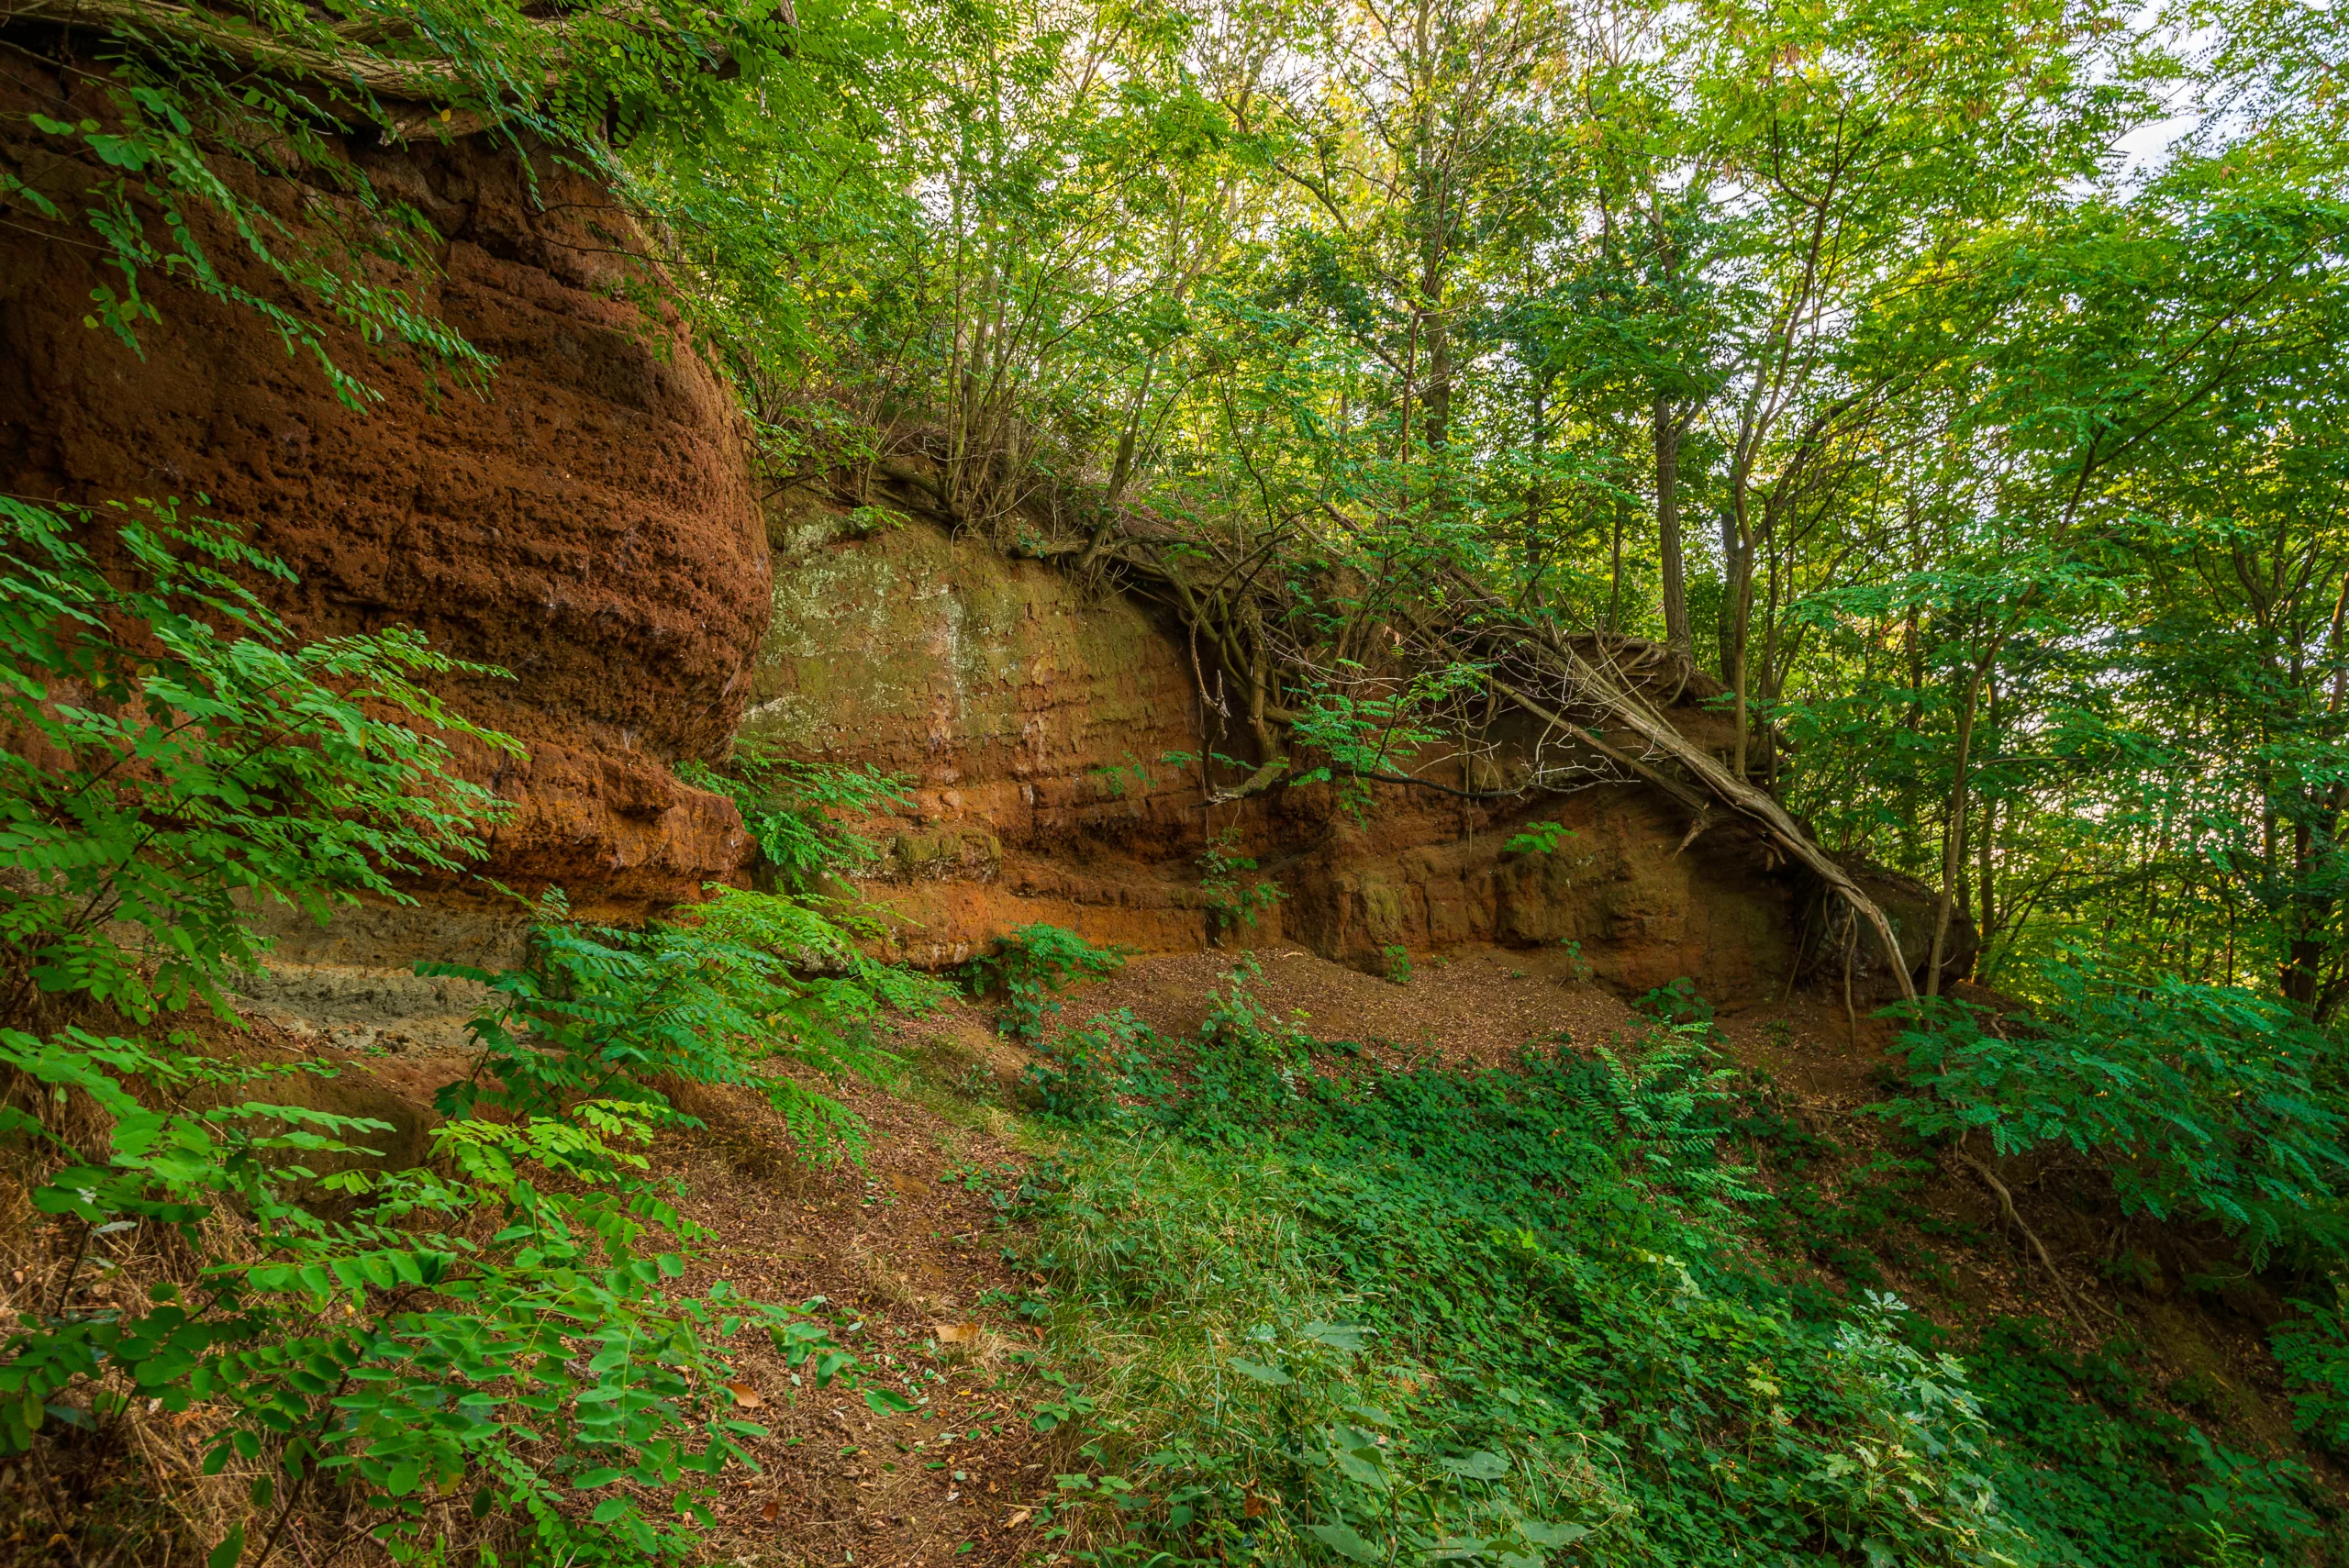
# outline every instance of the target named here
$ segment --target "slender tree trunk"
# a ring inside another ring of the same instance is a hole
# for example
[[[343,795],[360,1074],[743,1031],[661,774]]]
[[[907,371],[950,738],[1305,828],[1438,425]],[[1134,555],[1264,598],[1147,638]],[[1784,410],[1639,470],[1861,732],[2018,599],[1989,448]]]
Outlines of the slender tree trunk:
[[[1422,423],[1426,445],[1432,453],[1447,447],[1452,397],[1453,369],[1447,325],[1431,306],[1427,323],[1428,376],[1422,395],[1423,406]]]
[[[1966,834],[1970,751],[1976,713],[1990,666],[1996,656],[1997,645],[1974,666],[1958,715],[1952,783],[1945,817],[1946,828],[1941,883],[1925,982],[1925,995],[1935,997],[1940,994],[1942,966],[1944,959]]]
[[[1114,511],[1131,476],[1139,437],[1156,366],[1155,358],[1146,365],[1129,404],[1115,451],[1113,465],[1104,497],[1106,507]]]
[[[1747,526],[1748,502],[1741,481],[1732,488],[1731,509],[1723,518],[1722,529],[1725,555],[1725,634],[1720,651],[1721,674],[1732,692],[1734,732],[1733,771],[1741,780],[1747,776],[1750,721],[1749,662],[1747,656],[1753,594],[1753,549]]]
[[[1724,588],[1715,617],[1716,644],[1724,684],[1734,684],[1736,637],[1734,599],[1735,566],[1738,556],[1738,540],[1731,515],[1725,509],[1717,513],[1717,540],[1722,563]]]
[[[1687,608],[1685,560],[1677,493],[1677,465],[1682,431],[1669,399],[1659,394],[1653,400],[1653,412],[1657,517],[1664,621],[1666,645],[1693,660],[1693,642]]]
[[[1914,594],[1907,595],[1903,612],[1902,655],[1909,678],[1909,699],[1906,723],[1911,733],[1921,728],[1924,708],[1925,661],[1919,601]],[[1905,507],[1908,569],[1913,573],[1923,573],[1926,558],[1920,508],[1912,490]]]
[[[1400,414],[1397,431],[1397,462],[1408,463],[1410,460],[1411,430],[1415,399],[1418,392],[1418,365],[1423,324],[1423,315],[1415,311],[1412,319],[1400,392]]]
[[[1997,800],[1986,797],[1982,806],[1981,836],[1976,849],[1980,912],[1974,977],[1982,977],[1982,965],[1998,925],[1999,912],[1995,895],[1996,860]],[[1987,684],[1986,699],[1990,741],[1995,752],[2002,735],[1998,686],[1994,675]]]
[[[1538,477],[1528,481],[1522,540],[1531,600],[1538,603],[1545,554],[1542,530],[1542,490]],[[1537,474],[1546,449],[1544,395],[1546,383],[1538,375],[1532,378],[1531,392],[1531,448]]]
[[[1784,584],[1782,552],[1778,550],[1774,530],[1770,537],[1768,591],[1764,606],[1762,641],[1757,666],[1758,683],[1754,688],[1765,704],[1776,705],[1787,669],[1782,666],[1779,640],[1781,622],[1780,605]],[[1776,789],[1779,783],[1780,761],[1775,727],[1765,723],[1761,735],[1763,752],[1761,763],[1765,788]],[[1787,658],[1787,666],[1791,666],[1791,653]]]
[[[1610,505],[1610,591],[1607,620],[1607,629],[1610,635],[1620,635],[1621,628],[1621,606],[1623,584],[1623,544],[1624,522],[1622,507]]]
[[[1978,980],[1981,976],[1980,965],[1997,929],[1998,913],[1994,889],[1995,862],[1996,801],[1987,799],[1983,805],[1981,837],[1977,848],[1977,865],[1976,879],[1979,889],[1979,916],[1978,942],[1974,975]]]
[[[2313,1018],[2319,989],[2319,967],[2327,949],[2321,941],[2296,936],[2289,941],[2287,961],[2281,978],[2281,988],[2286,1000]]]
[[[2320,971],[2328,948],[2322,935],[2333,905],[2332,897],[2307,893],[2314,855],[2315,837],[2309,823],[2304,820],[2293,823],[2289,833],[2292,846],[2292,885],[2287,895],[2286,918],[2289,923],[2286,957],[2279,977],[2279,986],[2286,1000],[2313,1018],[2320,992]]]

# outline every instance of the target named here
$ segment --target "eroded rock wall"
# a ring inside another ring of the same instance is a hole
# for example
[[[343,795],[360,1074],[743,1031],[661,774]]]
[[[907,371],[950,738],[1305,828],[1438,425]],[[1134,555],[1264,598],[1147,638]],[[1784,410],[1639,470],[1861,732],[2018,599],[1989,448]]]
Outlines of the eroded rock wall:
[[[562,884],[582,906],[629,912],[740,875],[751,848],[730,803],[677,784],[671,763],[723,751],[749,692],[749,660],[767,622],[768,556],[741,429],[729,393],[674,322],[647,318],[624,295],[625,222],[593,185],[542,160],[534,192],[518,156],[477,139],[358,155],[383,194],[409,203],[431,223],[440,273],[395,281],[498,362],[486,388],[470,391],[329,328],[331,353],[383,397],[363,414],[342,406],[307,356],[292,355],[254,313],[150,277],[160,320],[142,328],[139,351],[83,322],[92,288],[110,279],[82,230],[0,227],[0,485],[19,495],[81,505],[167,495],[240,523],[301,575],[298,587],[271,593],[297,633],[317,635],[409,623],[457,655],[504,667],[513,679],[466,683],[452,692],[469,714],[525,741],[525,763],[469,752],[465,766],[515,804],[484,872],[525,891]],[[26,111],[77,119],[83,84],[19,59],[0,73],[0,124],[21,126]],[[91,172],[38,139],[0,146],[0,156],[34,185],[78,193]],[[278,300],[285,291],[217,228],[197,234],[228,283]],[[286,213],[322,192],[261,190]]]
[[[1165,756],[1200,748],[1195,685],[1182,650],[1143,609],[1120,596],[1088,597],[1074,580],[1044,562],[1009,560],[983,541],[957,540],[925,521],[848,534],[839,515],[820,507],[778,524],[771,621],[756,659],[743,734],[795,756],[875,765],[910,782],[910,809],[870,826],[884,858],[873,881],[902,918],[907,952],[927,962],[958,962],[1014,926],[1043,919],[1149,951],[1197,948],[1206,938],[1205,909],[1186,873],[1204,834],[1195,773]]]
[[[809,506],[770,521],[775,554],[772,620],[757,658],[744,732],[799,756],[879,766],[911,782],[909,807],[867,826],[883,854],[864,889],[900,916],[906,954],[932,964],[966,959],[1005,930],[1041,919],[1143,951],[1289,943],[1368,968],[1396,944],[1416,952],[1478,942],[1576,953],[1609,983],[1640,989],[1687,975],[1717,996],[1754,996],[1786,984],[1809,891],[1747,832],[1725,823],[1689,838],[1687,812],[1647,786],[1611,784],[1493,806],[1436,791],[1380,784],[1359,820],[1326,784],[1275,790],[1237,805],[1208,806],[1197,762],[1166,759],[1241,748],[1201,695],[1198,669],[1182,635],[1136,602],[921,520],[864,532],[828,506]],[[1200,883],[1209,833],[1228,829],[1258,867],[1239,881],[1271,880],[1286,895],[1253,925],[1222,931]],[[1553,853],[1510,852],[1508,841],[1533,819],[1568,828]],[[1693,734],[1721,722],[1687,699],[1675,714]]]

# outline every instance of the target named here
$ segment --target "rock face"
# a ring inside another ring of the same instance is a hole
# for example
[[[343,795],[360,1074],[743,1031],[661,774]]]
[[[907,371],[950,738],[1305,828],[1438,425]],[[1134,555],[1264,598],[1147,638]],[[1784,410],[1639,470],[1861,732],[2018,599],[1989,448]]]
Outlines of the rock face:
[[[795,528],[779,526],[771,625],[757,657],[743,737],[797,756],[874,765],[912,782],[910,810],[871,826],[884,856],[876,881],[905,921],[908,953],[926,962],[957,962],[1015,925],[1046,920],[1150,951],[1198,947],[1205,916],[1181,857],[1204,840],[1195,776],[1163,758],[1200,745],[1193,684],[1180,651],[1141,608],[1115,595],[1089,603],[1072,580],[1042,562],[1008,560],[985,543],[953,541],[930,524],[912,522],[860,539],[837,536],[833,514],[817,511]]]
[[[1065,573],[918,521],[864,533],[820,506],[770,524],[776,554],[772,623],[758,655],[744,734],[791,755],[876,766],[910,781],[908,806],[866,826],[881,855],[864,889],[898,916],[906,955],[935,965],[966,959],[1005,930],[1043,920],[1145,951],[1289,942],[1358,966],[1377,967],[1392,945],[1417,952],[1472,942],[1575,952],[1609,983],[1641,989],[1687,976],[1720,999],[1775,995],[1798,966],[1817,969],[1828,929],[1812,889],[1735,824],[1711,826],[1690,840],[1686,812],[1648,786],[1611,784],[1491,806],[1435,791],[1381,784],[1358,821],[1326,784],[1275,790],[1234,805],[1208,806],[1196,757],[1241,748],[1200,695],[1196,666],[1184,639],[1129,598],[1088,593]],[[1264,881],[1282,895],[1250,924],[1219,911],[1207,879],[1210,840],[1257,867],[1230,870],[1224,902]],[[1927,925],[1920,890],[1879,885],[1906,940]],[[1692,737],[1721,725],[1689,692],[1673,714]],[[1508,845],[1535,819],[1564,828],[1548,852]],[[1856,972],[1865,993],[1892,983],[1864,950]]]
[[[473,140],[363,154],[370,178],[427,217],[438,243],[440,276],[410,280],[429,309],[498,361],[484,391],[429,381],[414,363],[374,354],[346,330],[328,334],[333,355],[383,395],[366,414],[343,407],[307,357],[293,357],[254,313],[158,281],[147,284],[163,319],[141,332],[141,354],[83,320],[103,271],[82,231],[0,228],[0,485],[19,495],[76,504],[165,495],[242,524],[302,578],[274,601],[298,633],[317,635],[411,623],[449,651],[512,673],[452,692],[466,712],[524,740],[527,763],[472,755],[466,765],[514,804],[485,873],[525,890],[561,884],[583,906],[621,911],[692,895],[707,881],[739,877],[751,848],[730,803],[676,783],[670,763],[723,751],[749,691],[748,662],[766,623],[768,556],[738,414],[674,322],[649,319],[626,299],[614,242],[627,226],[595,187],[543,161],[533,198],[518,156]],[[0,79],[0,126],[19,127],[28,109],[74,119],[81,88],[20,63]],[[198,235],[228,282],[276,299],[284,292],[220,232]],[[88,170],[60,168],[54,146],[11,143],[0,154],[35,181],[78,191]]]

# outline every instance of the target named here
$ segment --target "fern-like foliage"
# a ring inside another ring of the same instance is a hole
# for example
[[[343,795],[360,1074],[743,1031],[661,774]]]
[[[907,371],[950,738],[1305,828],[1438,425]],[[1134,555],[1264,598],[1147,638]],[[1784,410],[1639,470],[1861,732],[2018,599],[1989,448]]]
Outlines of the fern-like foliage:
[[[462,977],[487,985],[493,997],[468,1027],[480,1050],[473,1073],[440,1091],[438,1109],[461,1121],[488,1111],[564,1122],[620,1103],[653,1125],[699,1125],[673,1108],[661,1085],[667,1082],[738,1085],[760,1091],[811,1146],[862,1146],[857,1121],[836,1101],[781,1068],[791,1064],[829,1077],[887,1078],[896,1060],[871,1043],[869,1022],[885,1006],[918,1009],[943,992],[941,984],[864,958],[849,932],[802,901],[729,888],[713,888],[710,901],[635,931],[570,924],[559,895],[543,902],[529,962],[499,973],[451,963],[419,963],[419,973]]]
[[[2343,1062],[2338,1043],[2285,1005],[2234,989],[2165,978],[2142,983],[2076,962],[2049,965],[2041,981],[2051,1001],[2029,1019],[2000,1021],[1961,1001],[1914,1009],[1899,1041],[1920,1093],[1899,1097],[1885,1110],[1920,1133],[1942,1138],[1982,1132],[1998,1155],[2063,1147],[2109,1168],[2118,1197],[2132,1211],[2212,1220],[2242,1238],[2256,1263],[2286,1246],[2313,1257],[2337,1257],[2349,1242],[2349,1125],[2336,1107]]]
[[[1126,962],[1122,949],[1097,947],[1074,932],[1046,923],[1034,923],[998,938],[992,951],[974,958],[964,968],[965,982],[974,996],[995,995],[998,1002],[997,1028],[1030,1046],[1041,1041],[1047,1020],[1062,1010],[1059,995],[1074,983],[1115,973]]]
[[[0,1337],[0,1454],[20,1453],[61,1430],[116,1434],[134,1405],[203,1416],[207,1469],[249,1471],[253,1518],[199,1548],[212,1562],[268,1561],[291,1522],[331,1489],[331,1515],[405,1562],[445,1551],[445,1498],[518,1513],[550,1560],[640,1562],[692,1548],[698,1493],[760,1429],[738,1421],[721,1342],[752,1326],[823,1382],[853,1365],[797,1312],[674,1285],[698,1237],[650,1173],[644,1145],[678,1118],[656,1087],[664,1077],[761,1084],[811,1138],[842,1135],[839,1107],[761,1064],[780,1051],[823,1070],[864,1070],[879,1061],[853,1032],[880,1000],[847,970],[823,983],[793,979],[795,954],[847,949],[847,937],[813,912],[743,895],[642,934],[545,929],[532,969],[490,979],[500,1003],[484,1019],[486,1073],[450,1089],[431,1162],[395,1170],[373,1146],[387,1124],[283,1103],[281,1079],[335,1073],[326,1062],[259,1064],[211,1058],[167,1029],[172,1009],[205,1002],[228,1018],[227,990],[264,951],[255,906],[283,900],[322,917],[363,894],[399,900],[401,873],[462,868],[497,803],[446,771],[449,733],[514,750],[442,706],[420,683],[462,669],[406,629],[298,645],[238,578],[286,572],[225,528],[161,506],[81,517],[0,497],[0,1130],[65,1266],[53,1290]],[[164,1240],[186,1265],[138,1303],[85,1296],[85,1264]],[[104,537],[114,571],[102,573],[83,536]]]
[[[2270,1343],[2291,1394],[2295,1428],[2336,1453],[2349,1453],[2349,1295],[2337,1281],[2327,1281],[2328,1288],[2293,1303],[2294,1312],[2271,1329]]]
[[[64,22],[101,61],[60,58],[56,66],[77,88],[70,108],[21,116],[22,128],[60,154],[30,172],[0,168],[0,213],[78,250],[95,246],[111,276],[94,292],[91,320],[138,350],[141,330],[161,317],[151,293],[161,279],[235,306],[313,364],[346,405],[364,408],[381,396],[328,334],[340,322],[373,348],[404,352],[431,371],[478,384],[495,361],[440,318],[429,299],[441,239],[414,206],[380,184],[354,147],[490,129],[530,170],[529,153],[548,152],[625,190],[632,182],[611,149],[612,132],[659,127],[689,139],[713,120],[713,93],[727,64],[785,46],[787,32],[768,6],[730,0],[690,6],[672,0],[567,8],[557,17],[510,0],[247,0],[217,6],[18,6],[11,20]],[[270,183],[306,194],[297,204],[270,199]],[[272,285],[263,289],[235,281],[257,267]]]
[[[836,814],[865,815],[908,804],[905,781],[869,765],[859,767],[807,762],[785,757],[767,745],[742,743],[721,768],[689,760],[676,770],[684,781],[725,795],[735,803],[774,879],[788,893],[812,893],[828,879],[869,868],[881,852],[866,836],[841,824]]]
[[[299,645],[235,573],[291,575],[228,527],[161,505],[108,509],[103,517],[0,497],[0,863],[13,873],[0,888],[0,1023],[18,1022],[38,992],[76,994],[139,1022],[197,997],[219,1006],[223,981],[258,958],[250,905],[291,902],[318,917],[363,893],[399,900],[394,875],[423,870],[452,871],[482,851],[481,830],[500,806],[485,790],[448,774],[446,735],[462,734],[512,753],[519,748],[452,713],[421,684],[446,673],[494,674],[436,651],[409,628]],[[76,538],[104,524],[126,565],[117,588]]]

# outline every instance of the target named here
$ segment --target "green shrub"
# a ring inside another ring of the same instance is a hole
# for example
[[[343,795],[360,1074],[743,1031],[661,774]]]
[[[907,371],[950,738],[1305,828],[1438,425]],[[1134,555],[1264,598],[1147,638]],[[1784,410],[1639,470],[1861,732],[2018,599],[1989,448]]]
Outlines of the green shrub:
[[[1063,1159],[1038,1175],[1036,1266],[1054,1273],[1053,1340],[1090,1438],[1084,1472],[1062,1478],[1061,1539],[1092,1563],[1486,1562],[1506,1568],[1560,1562],[1687,1568],[1767,1563],[2191,1564],[2307,1562],[2315,1542],[2310,1477],[2289,1462],[2252,1459],[2156,1412],[2121,1352],[2075,1359],[2047,1349],[2032,1324],[2000,1323],[1964,1358],[1932,1349],[1938,1333],[1889,1296],[1789,1286],[1758,1262],[1757,1222],[1778,1207],[1723,1151],[1755,1136],[1768,1106],[1742,1100],[1692,988],[1664,988],[1651,1006],[1684,1019],[1604,1053],[1527,1048],[1516,1070],[1344,1073],[1307,1041],[1269,1029],[1239,972],[1195,1041],[1131,1037],[1136,1054],[1109,1075],[1117,1110],[1083,1118]]]
[[[258,960],[252,906],[285,902],[317,917],[364,893],[398,899],[392,876],[428,869],[450,873],[482,851],[481,833],[499,806],[487,791],[448,775],[445,734],[461,734],[515,753],[514,743],[465,723],[417,683],[450,673],[487,673],[433,651],[407,628],[299,646],[235,574],[291,575],[218,523],[182,518],[173,503],[112,508],[97,518],[0,497],[0,863],[15,873],[0,891],[0,1027],[22,1022],[36,993],[79,995],[140,1023],[197,999],[218,1008],[225,984]],[[129,585],[117,588],[76,539],[75,529],[104,531]]]
[[[1060,1276],[1056,1336],[1092,1401],[1100,1472],[1070,1499],[1114,1496],[1114,1512],[1092,1515],[1095,1562],[1203,1561],[1247,1551],[1268,1562],[1487,1560],[1530,1565],[1570,1546],[1577,1560],[1699,1565],[1831,1558],[1996,1562],[2012,1538],[1980,1477],[1985,1430],[1956,1362],[1911,1349],[1898,1304],[1886,1299],[1831,1324],[1804,1323],[1722,1250],[1723,1227],[1755,1195],[1718,1148],[1729,1087],[1702,1029],[1660,1030],[1644,1050],[1596,1058],[1529,1049],[1517,1073],[1422,1071],[1333,1077],[1295,1042],[1249,1026],[1244,987],[1237,986],[1145,1113],[1110,1118],[1074,1144],[1042,1209],[1036,1262]]]
[[[996,995],[999,1002],[997,1027],[1005,1033],[1029,1045],[1041,1041],[1046,1020],[1062,1010],[1058,994],[1077,980],[1106,975],[1121,969],[1126,960],[1121,949],[1096,947],[1074,932],[1045,923],[1035,923],[998,939],[993,951],[972,960],[964,970],[965,982],[974,996]]]
[[[1550,855],[1553,854],[1564,839],[1578,836],[1577,830],[1568,828],[1557,821],[1544,820],[1529,823],[1504,842],[1504,853]]]
[[[2279,1321],[2270,1332],[2270,1342],[2292,1397],[2296,1429],[2337,1453],[2349,1454],[2349,1316],[2344,1316],[2342,1292],[2336,1284],[2326,1298],[2304,1298],[2293,1301],[2294,1314]]]
[[[1258,862],[1238,851],[1238,829],[1227,829],[1212,836],[1197,861],[1201,870],[1200,890],[1206,896],[1213,935],[1224,935],[1243,926],[1253,928],[1261,913],[1288,895],[1274,883],[1263,879],[1246,883],[1243,873],[1255,872]]]
[[[2091,1157],[2108,1171],[2124,1208],[2164,1218],[2211,1220],[2243,1240],[2255,1265],[2282,1245],[2311,1257],[2336,1258],[2349,1240],[2343,1197],[2349,1189],[2349,1153],[2333,1089],[2342,1067],[2338,1046],[2285,1006],[2237,990],[2165,978],[2144,983],[2071,962],[2049,966],[2042,979],[2050,1000],[2032,1019],[1999,1022],[1970,1005],[1947,999],[1912,1009],[1898,1045],[1920,1093],[1897,1099],[1885,1111],[1925,1137],[1963,1137],[1979,1130],[2000,1156],[2060,1146]]]
[[[1692,982],[1684,977],[1646,992],[1634,1005],[1637,1011],[1670,1025],[1710,1029],[1716,1015],[1712,1004],[1700,995]]]
[[[2151,1407],[2151,1388],[2135,1367],[2133,1348],[2119,1342],[2079,1356],[2063,1350],[2038,1321],[2003,1318],[1991,1324],[1964,1361],[1996,1436],[1988,1470],[2004,1507],[2033,1534],[2036,1551],[2024,1561],[2127,1568],[2154,1563],[2276,1563],[2306,1561],[2316,1532],[2312,1476],[2291,1459],[2257,1459],[2213,1442],[2199,1430]],[[2232,1540],[2239,1556],[2213,1557],[2213,1545]]]
[[[765,746],[741,742],[721,769],[689,761],[676,770],[681,780],[728,796],[740,810],[747,829],[781,887],[791,894],[810,895],[829,876],[869,868],[881,854],[868,838],[837,823],[835,813],[869,814],[909,804],[905,780],[869,765],[855,767],[805,762],[784,757]]]
[[[580,1104],[620,1105],[659,1125],[699,1125],[673,1112],[660,1084],[670,1081],[748,1087],[763,1094],[806,1144],[856,1143],[859,1129],[844,1107],[789,1075],[762,1070],[763,1060],[786,1061],[833,1076],[885,1077],[896,1062],[869,1044],[863,1027],[886,991],[908,1010],[927,1001],[918,979],[877,967],[864,984],[802,975],[808,958],[853,955],[845,935],[815,912],[784,898],[718,887],[709,901],[635,931],[566,925],[560,899],[549,900],[525,966],[498,973],[449,963],[420,963],[420,974],[458,976],[487,985],[493,999],[468,1028],[481,1051],[473,1075],[441,1089],[436,1108],[462,1121],[493,1109],[506,1117],[564,1118]]]
[[[1125,1096],[1149,1096],[1163,1088],[1147,1047],[1157,1042],[1153,1031],[1126,1009],[1112,1017],[1097,1017],[1085,1029],[1063,1031],[1025,1072],[1024,1078],[1044,1116],[1073,1125],[1090,1124],[1115,1114]]]

